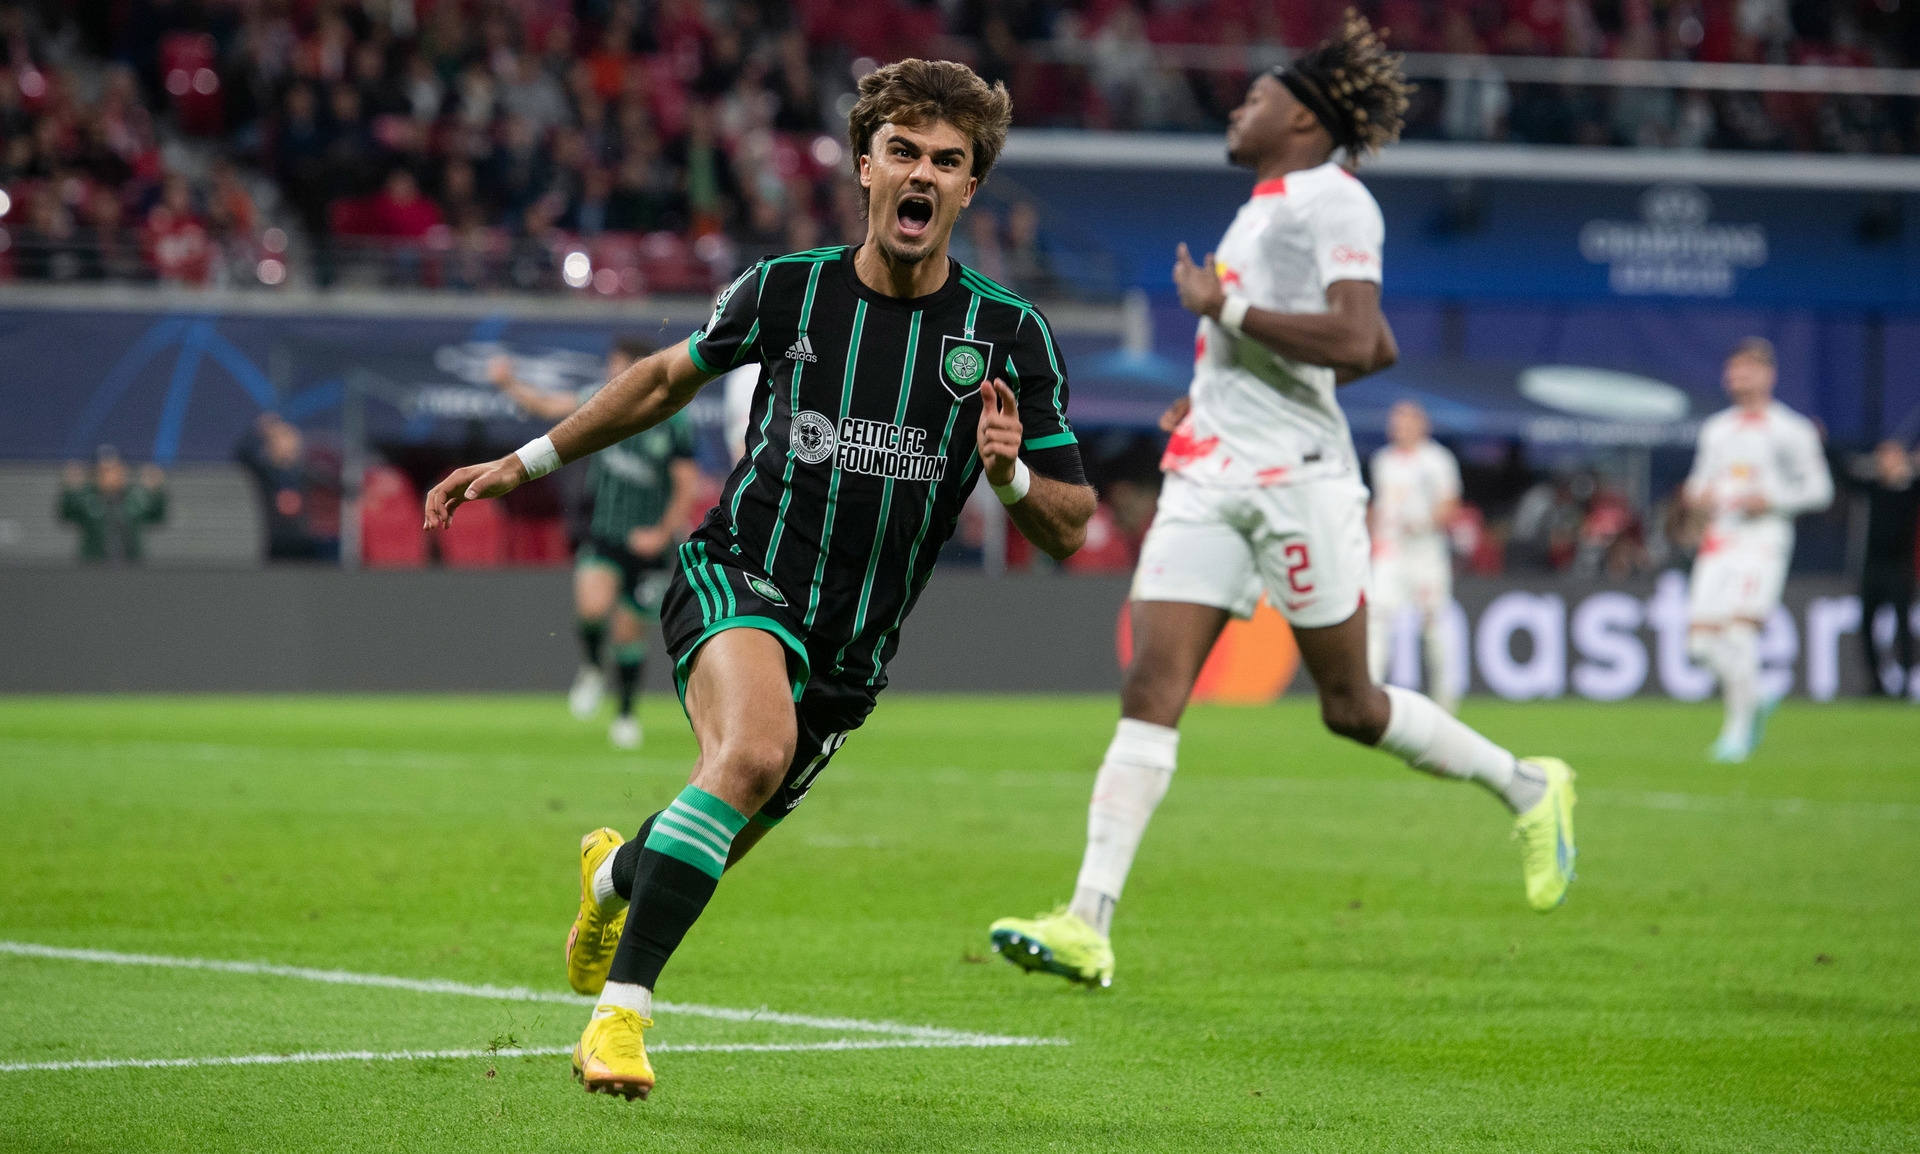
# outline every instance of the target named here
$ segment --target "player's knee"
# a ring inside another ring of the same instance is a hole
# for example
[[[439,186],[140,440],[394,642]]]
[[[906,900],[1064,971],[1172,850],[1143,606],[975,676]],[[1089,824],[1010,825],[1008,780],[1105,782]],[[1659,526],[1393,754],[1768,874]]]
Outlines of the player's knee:
[[[1168,663],[1150,660],[1144,654],[1129,666],[1122,684],[1122,709],[1125,716],[1165,725],[1176,724],[1191,687],[1187,678],[1168,668]]]
[[[1385,731],[1388,719],[1385,695],[1369,684],[1323,689],[1320,699],[1323,724],[1331,733],[1365,744],[1375,744]]]
[[[793,756],[792,741],[781,742],[778,738],[755,736],[728,740],[716,754],[717,767],[739,794],[754,798],[756,808],[774,795],[781,785]]]

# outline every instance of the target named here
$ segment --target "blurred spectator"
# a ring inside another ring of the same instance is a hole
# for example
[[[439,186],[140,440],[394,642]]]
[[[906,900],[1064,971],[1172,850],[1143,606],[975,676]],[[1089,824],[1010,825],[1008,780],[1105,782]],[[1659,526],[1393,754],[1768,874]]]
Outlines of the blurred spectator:
[[[365,235],[406,239],[418,239],[443,222],[439,207],[422,195],[413,173],[404,167],[396,167],[387,176],[381,190],[368,200],[364,217]]]
[[[257,421],[254,430],[236,448],[236,458],[253,475],[259,492],[266,531],[266,557],[271,561],[332,561],[338,558],[338,540],[314,533],[312,511],[314,490],[338,488],[337,480],[310,461],[302,432],[274,413],[264,413]]]
[[[160,203],[148,213],[144,238],[148,259],[164,282],[193,285],[206,284],[211,269],[212,245],[207,227],[193,207],[191,187],[183,176],[174,175],[166,178]]]
[[[1578,548],[1580,529],[1585,520],[1587,503],[1597,486],[1592,474],[1557,470],[1552,478],[1537,484],[1526,492],[1515,511],[1509,545],[1509,562],[1515,569],[1563,571],[1572,565]]]
[[[330,247],[334,206],[374,196],[397,166],[452,229],[460,258],[443,249],[414,261],[450,284],[560,288],[556,247],[534,234],[679,231],[690,241],[725,234],[702,251],[710,273],[808,238],[841,242],[861,235],[846,160],[834,146],[860,62],[918,54],[966,59],[1011,87],[1018,126],[1219,131],[1248,81],[1245,49],[1299,48],[1325,35],[1345,4],[1248,0],[940,0],[847,0],[803,3],[600,0],[575,5],[256,0],[142,0],[109,8],[0,0],[0,179],[14,202],[14,274],[47,280],[156,275],[181,283],[226,282],[253,260],[264,209],[284,202],[318,255],[308,272],[323,283],[354,274],[355,253]],[[1920,129],[1909,98],[1512,83],[1498,69],[1501,55],[1908,68],[1920,43],[1910,5],[1788,3],[1783,0],[1373,0],[1357,5],[1391,28],[1397,49],[1455,54],[1441,75],[1424,78],[1409,114],[1408,137],[1620,146],[1914,152]],[[967,235],[1024,292],[1057,291],[1032,207],[1015,204],[994,228],[978,219]],[[223,145],[227,160],[189,178],[185,211],[163,180],[159,143],[163,131]],[[137,270],[92,243],[128,226],[148,228],[156,269]],[[125,62],[84,58],[104,21]],[[479,257],[511,243],[502,232],[537,240],[514,262]],[[277,180],[280,195],[255,204],[253,167]],[[420,249],[415,209],[390,236]],[[671,280],[643,267],[623,293]],[[59,185],[56,203],[41,203],[35,188]]]
[[[1912,614],[1915,593],[1916,534],[1920,524],[1920,481],[1916,480],[1916,461],[1901,442],[1890,440],[1879,443],[1866,467],[1832,469],[1841,483],[1864,497],[1868,513],[1864,561],[1860,583],[1861,619],[1860,632],[1871,692],[1877,695],[1900,695],[1912,691],[1905,683],[1916,663]],[[1881,652],[1874,621],[1883,606],[1891,609],[1893,618],[1892,652]],[[1897,669],[1892,680],[1884,674]]]
[[[162,471],[152,464],[141,465],[137,483],[133,483],[127,466],[113,445],[100,446],[92,471],[80,462],[71,462],[64,468],[58,506],[60,519],[73,523],[79,531],[79,560],[85,563],[110,564],[138,564],[144,557],[144,532],[165,521],[167,504]]]

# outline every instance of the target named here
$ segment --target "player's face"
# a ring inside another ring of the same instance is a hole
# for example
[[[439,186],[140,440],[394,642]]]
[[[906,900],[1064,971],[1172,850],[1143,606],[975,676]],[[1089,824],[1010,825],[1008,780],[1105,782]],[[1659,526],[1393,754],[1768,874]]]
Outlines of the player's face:
[[[938,121],[922,127],[887,124],[875,133],[869,154],[860,158],[860,180],[868,195],[868,236],[897,264],[914,264],[944,249],[960,211],[969,203],[978,184],[971,174],[971,149],[969,140],[951,125]]]
[[[1306,111],[1284,86],[1270,75],[1262,75],[1251,84],[1243,101],[1230,115],[1226,139],[1229,161],[1237,165],[1253,167],[1277,149],[1285,139],[1289,122],[1296,111]]]
[[[1403,449],[1415,447],[1425,440],[1429,432],[1429,424],[1425,413],[1419,406],[1408,402],[1401,402],[1390,409],[1388,425],[1389,437],[1395,445]]]
[[[1760,404],[1771,398],[1776,378],[1776,368],[1758,359],[1747,356],[1734,356],[1726,362],[1723,372],[1723,386],[1730,397],[1736,404],[1745,405]]]

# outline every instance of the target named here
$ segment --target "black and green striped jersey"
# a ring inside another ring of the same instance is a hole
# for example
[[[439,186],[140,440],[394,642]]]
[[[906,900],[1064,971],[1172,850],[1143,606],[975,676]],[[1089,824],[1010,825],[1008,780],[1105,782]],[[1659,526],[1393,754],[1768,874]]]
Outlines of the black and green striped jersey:
[[[689,354],[703,371],[719,374],[755,358],[763,366],[750,411],[746,452],[696,537],[768,579],[787,600],[805,630],[813,673],[881,687],[901,627],[982,472],[976,446],[981,381],[1000,377],[1018,394],[1026,461],[1038,473],[1084,483],[1077,445],[1067,418],[1066,366],[1040,310],[986,277],[952,261],[944,287],[925,297],[898,300],[875,291],[858,280],[850,248],[834,247],[763,260],[723,292],[707,325],[690,339]]]
[[[683,413],[677,413],[666,421],[596,453],[590,460],[587,487],[593,504],[589,532],[593,539],[625,546],[631,530],[656,526],[667,510],[673,491],[671,468],[673,461],[694,459],[696,448],[692,421]],[[583,404],[590,392],[581,397]]]

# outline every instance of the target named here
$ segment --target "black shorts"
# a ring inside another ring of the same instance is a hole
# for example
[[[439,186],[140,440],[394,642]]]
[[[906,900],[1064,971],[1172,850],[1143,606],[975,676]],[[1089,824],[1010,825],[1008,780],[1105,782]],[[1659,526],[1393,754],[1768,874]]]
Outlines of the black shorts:
[[[604,567],[616,572],[618,585],[617,595],[620,602],[639,615],[652,617],[658,614],[668,580],[668,566],[674,555],[670,550],[652,558],[640,557],[620,543],[594,538],[581,544],[575,554],[576,568]]]
[[[862,682],[813,675],[813,658],[808,645],[808,633],[783,592],[737,556],[710,552],[706,542],[693,540],[679,547],[661,606],[661,624],[667,648],[674,661],[675,684],[683,705],[692,658],[706,641],[728,629],[749,628],[769,632],[785,647],[797,727],[796,752],[780,787],[754,818],[760,825],[774,825],[796,809],[848,735],[862,724],[874,706],[878,691]]]

